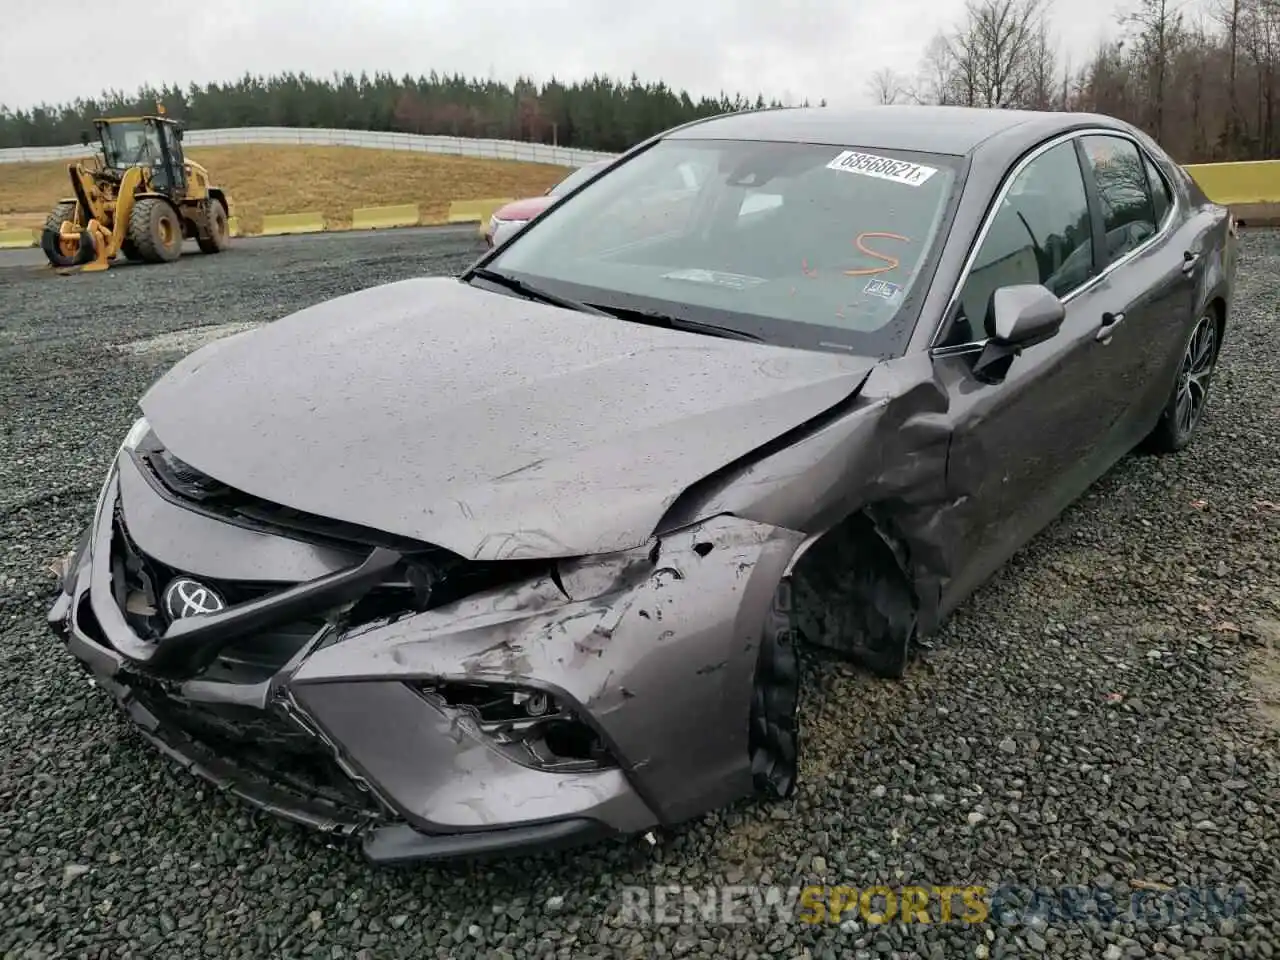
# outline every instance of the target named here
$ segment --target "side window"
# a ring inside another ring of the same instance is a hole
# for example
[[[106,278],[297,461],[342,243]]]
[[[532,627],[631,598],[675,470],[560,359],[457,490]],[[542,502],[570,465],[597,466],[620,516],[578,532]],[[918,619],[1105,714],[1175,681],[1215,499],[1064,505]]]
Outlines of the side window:
[[[1098,190],[1102,207],[1106,245],[1103,258],[1104,264],[1110,264],[1123,257],[1151,237],[1157,230],[1156,208],[1148,186],[1144,160],[1136,144],[1126,138],[1102,135],[1083,136],[1082,141]]]
[[[1164,176],[1148,156],[1144,155],[1147,177],[1153,200],[1155,217],[1157,228],[1161,225],[1173,204],[1171,188]]]
[[[1042,284],[1061,297],[1085,283],[1094,273],[1092,234],[1086,192],[1074,143],[1067,140],[1037,157],[1015,177],[988,230],[961,291],[960,302],[963,315],[948,341],[955,344],[982,338],[989,327],[989,312],[994,292],[1001,287],[1022,284]]]

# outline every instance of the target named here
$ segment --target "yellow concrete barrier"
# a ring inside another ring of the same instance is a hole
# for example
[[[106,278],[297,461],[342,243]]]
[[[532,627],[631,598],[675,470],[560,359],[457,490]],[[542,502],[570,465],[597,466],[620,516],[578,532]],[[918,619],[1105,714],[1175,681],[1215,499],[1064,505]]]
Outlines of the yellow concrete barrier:
[[[1268,203],[1280,203],[1280,160],[1268,160],[1230,163],[1197,164],[1184,167],[1211,200],[1217,203],[1228,205]]]
[[[412,226],[418,224],[420,217],[418,204],[403,204],[399,205],[358,208],[353,211],[352,229],[373,229]]]
[[[22,228],[20,229],[12,229],[0,230],[0,249],[11,249],[31,247],[37,245],[37,232],[30,229]]]
[[[1247,227],[1280,226],[1280,203],[1264,203],[1260,204],[1231,204],[1231,210],[1240,224]]]
[[[511,202],[511,198],[501,198],[497,199],[480,199],[452,201],[449,206],[448,223],[486,222],[499,207]]]
[[[265,235],[298,234],[305,233],[322,232],[325,228],[323,216],[317,212],[308,212],[304,213],[264,215],[261,233]]]

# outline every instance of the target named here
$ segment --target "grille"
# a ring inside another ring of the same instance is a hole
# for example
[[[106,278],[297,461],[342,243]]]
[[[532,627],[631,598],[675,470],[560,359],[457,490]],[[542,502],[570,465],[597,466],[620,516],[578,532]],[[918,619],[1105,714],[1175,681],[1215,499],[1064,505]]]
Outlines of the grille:
[[[158,685],[141,678],[134,680],[134,695],[157,719],[170,735],[177,733],[238,770],[245,779],[257,781],[307,802],[320,802],[345,815],[344,820],[379,818],[385,814],[376,799],[347,775],[328,746],[275,707],[262,710],[242,705],[194,703],[171,695]]]
[[[160,609],[159,598],[166,584],[176,577],[185,574],[142,552],[130,538],[118,505],[114,520],[113,570],[112,585],[116,601],[130,626],[139,637],[155,641],[163,635],[168,623]],[[293,656],[325,626],[324,619],[316,617],[283,624],[238,638],[222,648],[216,659],[203,674],[207,679],[243,683],[256,683],[267,679],[286,665]],[[229,605],[256,599],[282,586],[199,578],[208,582],[223,595]]]

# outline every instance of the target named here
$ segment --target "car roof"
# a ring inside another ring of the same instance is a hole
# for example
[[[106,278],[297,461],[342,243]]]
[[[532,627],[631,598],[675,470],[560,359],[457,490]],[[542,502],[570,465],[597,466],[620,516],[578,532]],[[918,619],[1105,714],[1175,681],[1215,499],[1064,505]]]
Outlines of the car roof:
[[[679,127],[666,135],[674,139],[734,139],[874,147],[964,156],[976,151],[985,141],[998,140],[1010,147],[1024,147],[1073,128],[1103,126],[1126,131],[1129,127],[1112,118],[1095,114],[978,108],[951,106],[893,105],[842,109],[826,107],[764,109],[725,114]]]

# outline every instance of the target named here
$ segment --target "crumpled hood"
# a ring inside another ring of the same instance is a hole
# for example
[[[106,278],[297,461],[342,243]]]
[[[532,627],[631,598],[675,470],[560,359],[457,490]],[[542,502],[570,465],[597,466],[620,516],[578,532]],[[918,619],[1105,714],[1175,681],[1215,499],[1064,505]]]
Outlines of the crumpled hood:
[[[513,201],[499,208],[494,214],[497,219],[509,221],[528,221],[558,201],[558,197],[548,195],[521,199]]]
[[[261,328],[210,344],[181,360],[145,393],[140,404],[158,437],[176,456],[234,488],[281,505],[433,543],[474,559],[565,556],[623,549],[643,543],[674,499],[693,482],[840,402],[858,388],[875,361],[708,337],[560,309],[468,286],[451,278],[424,278],[387,284],[324,302]]]

